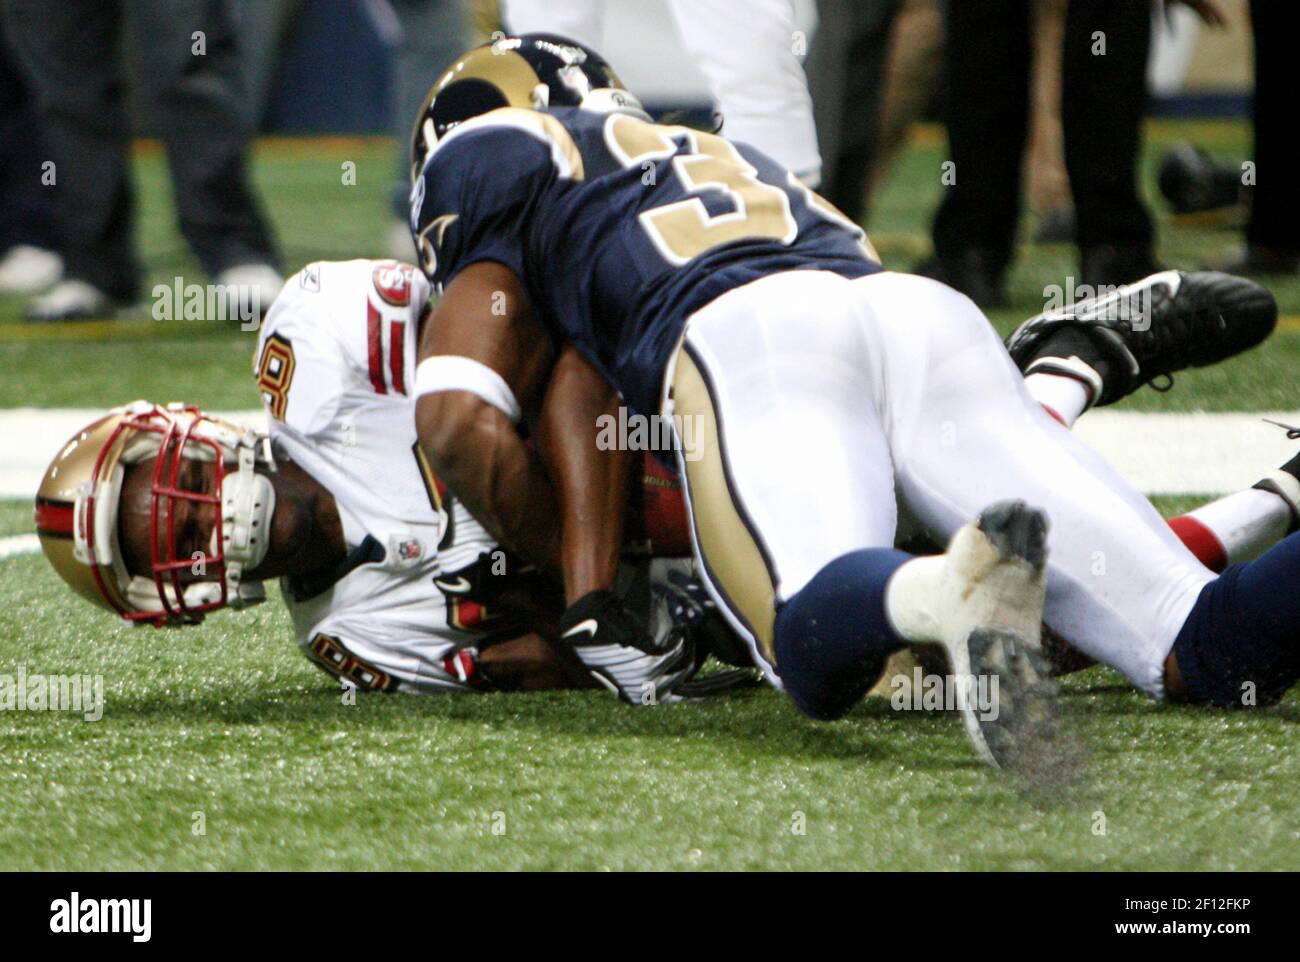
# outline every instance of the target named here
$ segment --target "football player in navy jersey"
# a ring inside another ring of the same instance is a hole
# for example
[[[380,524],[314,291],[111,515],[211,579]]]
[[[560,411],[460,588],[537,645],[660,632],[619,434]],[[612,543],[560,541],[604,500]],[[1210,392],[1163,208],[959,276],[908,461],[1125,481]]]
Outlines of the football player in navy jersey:
[[[992,327],[968,299],[931,280],[884,271],[860,231],[762,154],[709,133],[652,123],[598,54],[560,37],[534,35],[501,39],[465,54],[436,83],[414,130],[412,224],[425,274],[444,291],[420,347],[416,416],[421,446],[449,485],[501,542],[566,575],[566,634],[585,663],[628,701],[654,701],[670,689],[685,653],[655,650],[609,589],[629,452],[595,449],[602,416],[665,418],[675,427],[697,562],[712,595],[766,674],[811,717],[841,717],[878,678],[888,656],[910,642],[945,648],[967,731],[982,757],[999,765],[1036,766],[1056,757],[1052,686],[1040,651],[1043,620],[1088,656],[1116,667],[1150,695],[1223,705],[1268,703],[1300,677],[1300,537],[1290,536],[1258,560],[1214,575],[1181,543],[1150,504],[1036,404]],[[1118,319],[1080,313],[1030,324],[1017,344],[1108,401],[1156,376],[1227,357],[1263,339],[1275,322],[1271,301],[1230,277],[1169,272],[1149,279],[1116,306],[1139,311]],[[917,558],[893,548],[901,515],[950,544],[945,555]],[[542,461],[522,442],[516,424],[540,410]]]

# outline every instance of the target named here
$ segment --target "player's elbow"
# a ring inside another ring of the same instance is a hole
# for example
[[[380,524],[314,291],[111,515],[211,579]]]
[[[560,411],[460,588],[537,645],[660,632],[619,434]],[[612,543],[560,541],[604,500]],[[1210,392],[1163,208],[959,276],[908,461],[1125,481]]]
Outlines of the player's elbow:
[[[419,444],[434,470],[446,478],[457,477],[473,459],[473,454],[481,445],[485,416],[492,413],[490,406],[473,394],[463,391],[442,391],[423,395],[416,402],[416,427]]]

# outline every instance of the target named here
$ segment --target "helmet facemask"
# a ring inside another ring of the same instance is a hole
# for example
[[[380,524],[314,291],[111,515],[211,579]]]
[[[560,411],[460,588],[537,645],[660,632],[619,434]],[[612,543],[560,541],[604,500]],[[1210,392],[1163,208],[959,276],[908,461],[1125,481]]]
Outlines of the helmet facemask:
[[[197,408],[171,404],[164,409],[141,401],[129,406],[100,451],[90,477],[79,492],[74,507],[74,554],[90,567],[101,594],[127,621],[165,625],[198,623],[210,611],[226,606],[240,608],[265,600],[265,590],[259,582],[244,582],[244,572],[255,568],[265,559],[275,504],[274,486],[258,467],[275,470],[267,436],[209,417]],[[124,561],[118,525],[124,479],[129,468],[153,457],[149,494],[149,575],[131,574]],[[192,511],[211,511],[214,526],[206,551],[186,554],[177,546],[177,507],[187,503]],[[186,484],[183,473],[187,463],[211,464],[211,486]]]

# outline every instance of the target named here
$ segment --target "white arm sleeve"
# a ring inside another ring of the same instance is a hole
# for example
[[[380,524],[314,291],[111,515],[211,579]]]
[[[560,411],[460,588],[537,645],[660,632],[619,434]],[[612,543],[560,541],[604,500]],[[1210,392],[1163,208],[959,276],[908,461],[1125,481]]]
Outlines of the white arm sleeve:
[[[466,391],[475,395],[507,416],[512,423],[518,423],[521,417],[520,405],[509,386],[498,373],[480,362],[463,356],[439,355],[420,361],[416,373],[415,396],[454,390]]]

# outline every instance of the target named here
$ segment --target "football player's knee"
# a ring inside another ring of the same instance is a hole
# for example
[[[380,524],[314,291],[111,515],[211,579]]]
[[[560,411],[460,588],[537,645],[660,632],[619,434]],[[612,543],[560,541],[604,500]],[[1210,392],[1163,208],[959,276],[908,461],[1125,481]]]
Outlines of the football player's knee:
[[[774,638],[777,671],[788,694],[803,713],[818,720],[833,720],[846,714],[881,677],[889,656],[903,644],[890,626],[884,609],[884,589],[890,576],[909,556],[891,549],[868,549],[852,552],[826,565],[804,588],[783,606],[776,619]]]
[[[777,667],[785,690],[801,713],[817,721],[834,721],[844,716],[871,688],[882,675],[888,656],[879,656],[857,665],[845,673],[817,669],[793,659],[784,666],[779,663]]]

